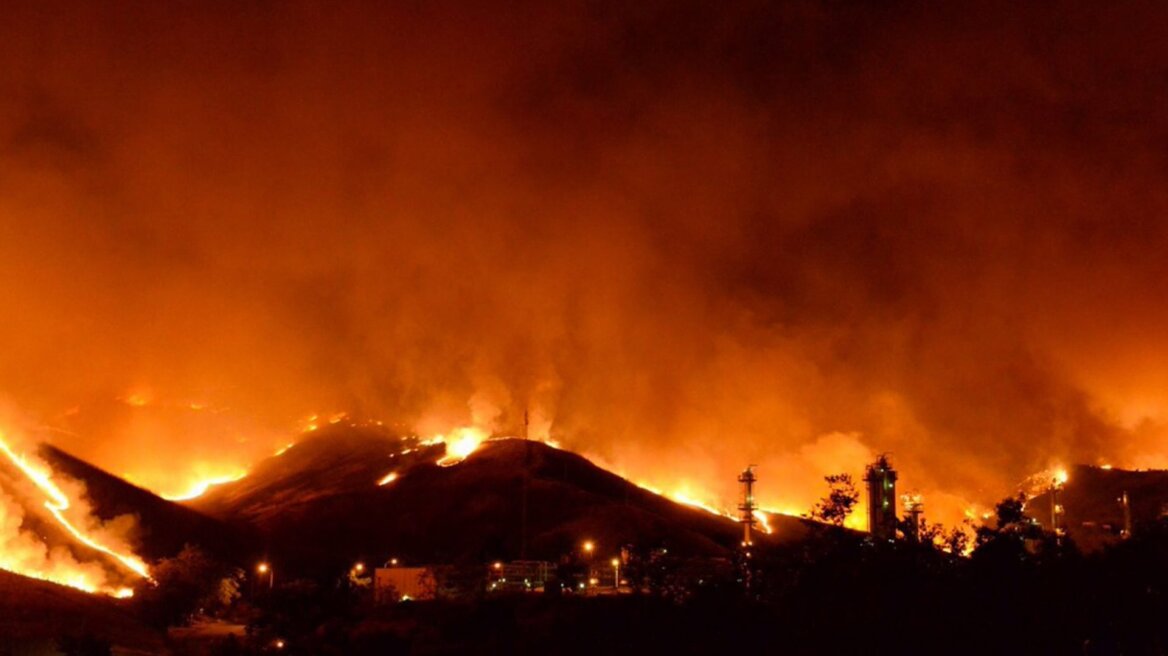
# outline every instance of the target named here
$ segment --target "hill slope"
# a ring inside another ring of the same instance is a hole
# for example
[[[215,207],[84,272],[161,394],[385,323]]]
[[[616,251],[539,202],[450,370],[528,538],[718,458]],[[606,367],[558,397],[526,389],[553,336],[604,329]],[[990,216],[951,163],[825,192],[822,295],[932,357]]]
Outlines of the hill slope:
[[[1124,525],[1124,513],[1120,498],[1127,492],[1133,531],[1139,531],[1141,526],[1157,520],[1168,503],[1168,471],[1157,470],[1141,471],[1110,469],[1085,465],[1077,465],[1070,469],[1067,482],[1059,493],[1058,500],[1064,511],[1062,522],[1071,538],[1084,550],[1096,550],[1108,543],[1117,540]],[[1046,492],[1028,502],[1028,512],[1046,527],[1050,522],[1050,496]]]
[[[98,595],[87,594],[69,588],[24,577],[0,570],[0,653],[46,653],[42,650],[64,637],[88,637],[141,653],[161,653],[163,648],[162,636],[138,622],[125,610],[126,603]]]
[[[727,555],[740,540],[740,527],[731,520],[676,503],[634,485],[575,454],[538,443],[519,440],[489,440],[463,462],[443,468],[435,462],[445,452],[442,445],[429,446],[372,429],[337,427],[323,432],[258,465],[246,478],[216,488],[190,505],[224,520],[252,524],[265,533],[274,552],[306,563],[362,559],[380,563],[392,555],[419,563],[520,557],[554,559],[591,538],[609,554],[627,542],[642,546],[666,546],[676,552],[698,555]],[[790,540],[807,531],[802,520],[776,516],[771,523],[777,533],[762,540]],[[525,470],[527,474],[526,551],[523,547]],[[398,478],[380,487],[377,482],[392,471]]]
[[[232,561],[237,557],[246,541],[246,532],[180,504],[165,500],[50,445],[41,445],[40,453],[54,469],[85,484],[87,495],[96,515],[105,521],[128,513],[138,518],[137,553],[148,561],[175,555],[188,543],[195,544],[220,557]]]

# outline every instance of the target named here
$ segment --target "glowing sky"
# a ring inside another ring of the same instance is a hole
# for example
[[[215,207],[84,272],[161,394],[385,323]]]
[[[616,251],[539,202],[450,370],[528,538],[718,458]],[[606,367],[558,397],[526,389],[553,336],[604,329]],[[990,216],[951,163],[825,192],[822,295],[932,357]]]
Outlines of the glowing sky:
[[[228,461],[232,468],[269,452],[308,414],[340,411],[438,430],[473,423],[516,434],[529,407],[535,429],[637,472],[733,493],[735,472],[757,462],[762,500],[807,506],[820,492],[822,474],[857,469],[876,452],[891,451],[907,487],[990,502],[1024,476],[1057,460],[1162,465],[1168,395],[1167,258],[1168,12],[1156,4],[970,3],[942,9],[916,3],[670,2],[512,2],[488,10],[449,3],[169,2],[116,7],[46,1],[6,3],[0,48],[0,397],[52,431],[55,442],[118,473],[148,478]]]

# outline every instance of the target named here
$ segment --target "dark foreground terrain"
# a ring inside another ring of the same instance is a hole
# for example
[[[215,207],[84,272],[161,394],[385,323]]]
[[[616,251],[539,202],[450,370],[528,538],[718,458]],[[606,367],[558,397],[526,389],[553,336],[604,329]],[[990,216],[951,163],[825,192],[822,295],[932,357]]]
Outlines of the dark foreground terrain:
[[[368,591],[338,582],[292,582],[255,596],[247,637],[205,645],[202,653],[241,654],[596,654],[1168,654],[1168,526],[1146,526],[1138,536],[1094,554],[1082,555],[1071,542],[1043,533],[1008,507],[1001,524],[980,532],[972,557],[957,557],[930,546],[905,541],[880,545],[853,534],[829,529],[817,531],[802,545],[762,550],[750,566],[715,578],[643,578],[640,588],[617,595],[588,597],[559,592],[494,595],[475,588],[437,601],[374,604]],[[746,590],[740,577],[750,571],[753,586]]]
[[[61,586],[31,579],[0,570],[0,655],[17,654],[98,653],[112,645],[118,645],[121,653],[157,654],[165,650],[162,632],[147,626],[137,615],[132,603],[84,593]]]

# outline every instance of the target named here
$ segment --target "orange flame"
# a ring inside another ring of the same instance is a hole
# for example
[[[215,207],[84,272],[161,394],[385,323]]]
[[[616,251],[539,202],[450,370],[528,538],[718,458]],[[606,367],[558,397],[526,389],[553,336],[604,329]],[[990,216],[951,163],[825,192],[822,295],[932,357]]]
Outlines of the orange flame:
[[[446,455],[438,460],[438,464],[442,466],[451,466],[462,462],[484,442],[490,437],[483,429],[472,427],[464,427],[456,429],[445,435],[439,435],[420,443],[425,444],[432,444],[443,443],[446,448]]]
[[[52,472],[47,465],[15,451],[6,440],[4,435],[0,432],[0,450],[17,469],[47,497],[44,506],[63,529],[80,543],[111,558],[131,572],[144,579],[151,580],[146,564],[137,556],[117,551],[78,526],[65,515],[72,506],[70,499],[52,479]],[[13,558],[5,558],[5,553],[0,553],[0,566],[16,573],[69,586],[89,592],[100,592],[122,598],[132,596],[132,590],[125,587],[113,588],[99,587],[92,582],[93,573],[79,566],[75,568],[44,568],[38,569],[22,566]]]
[[[161,494],[162,497],[170,501],[185,501],[194,499],[201,496],[214,486],[232,482],[239,480],[246,476],[246,471],[240,471],[235,473],[209,478],[194,482],[187,490],[176,495]]]

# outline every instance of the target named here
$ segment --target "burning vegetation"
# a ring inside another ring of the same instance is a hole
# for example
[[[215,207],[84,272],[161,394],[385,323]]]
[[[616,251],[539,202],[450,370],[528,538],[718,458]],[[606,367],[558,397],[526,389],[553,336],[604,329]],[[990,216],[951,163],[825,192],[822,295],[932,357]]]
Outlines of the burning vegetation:
[[[134,20],[98,4],[62,23],[29,4],[0,25],[0,79],[13,80],[0,107],[0,216],[0,288],[14,317],[4,325],[3,395],[53,431],[53,441],[71,452],[171,498],[185,498],[247,470],[299,432],[350,416],[387,418],[403,433],[448,436],[454,462],[483,437],[450,433],[468,425],[489,435],[518,435],[529,410],[531,434],[607,463],[646,485],[720,510],[733,505],[734,484],[723,475],[753,461],[786,483],[758,500],[764,507],[800,512],[814,503],[823,472],[860,473],[878,450],[891,450],[939,517],[958,522],[970,503],[987,504],[1051,458],[1135,468],[1165,465],[1165,375],[1154,367],[1168,351],[1159,286],[1168,229],[1151,219],[1164,203],[1158,147],[1166,126],[1157,52],[1126,48],[1128,43],[1158,44],[1154,4],[1123,17],[1103,8],[1069,11],[1067,28],[1036,45],[1026,37],[1048,22],[1045,8],[1025,6],[993,20],[866,6],[732,3],[713,15],[696,4],[608,5],[592,10],[523,3],[511,13],[452,23],[435,8],[406,5],[339,13],[331,24],[298,3],[237,15],[218,5],[151,6]],[[219,44],[199,58],[190,44]]]
[[[119,534],[127,526],[101,522],[91,515],[83,499],[83,487],[57,477],[47,463],[19,447],[12,437],[0,434],[0,513],[0,569],[64,585],[88,592],[121,597],[133,596],[132,586],[139,580],[150,580],[150,574],[145,563],[133,553]],[[48,514],[28,512],[37,507],[36,501]]]
[[[491,521],[459,513],[484,539],[523,552],[533,525],[551,553],[580,538],[537,511],[544,492],[588,518],[619,519],[715,553],[729,525],[737,544],[788,536],[805,512],[845,534],[944,545],[953,558],[972,549],[953,532],[981,537],[1010,556],[1088,528],[1109,539],[1156,512],[1127,474],[1168,464],[1168,352],[1168,305],[1163,302],[1168,230],[1163,144],[1168,143],[1168,13],[1157,3],[965,3],[935,11],[931,3],[763,2],[519,2],[454,15],[438,3],[249,3],[144,3],[130,14],[104,3],[44,1],[6,5],[0,35],[0,294],[8,314],[0,327],[0,396],[37,428],[0,438],[0,567],[112,596],[153,578],[127,519],[97,518],[90,496],[31,445],[47,443],[173,502],[165,511],[198,509],[295,538],[303,514],[326,536],[335,503],[400,510],[404,527],[423,526],[418,507],[468,514],[432,491],[435,480],[464,487]],[[750,462],[772,482],[741,497],[734,475]],[[915,494],[901,502],[879,454],[887,450]],[[1106,482],[1109,496],[1084,515],[1081,481]],[[994,504],[1021,482],[1015,514],[998,526]],[[434,547],[405,529],[375,527],[381,536]],[[1069,465],[1106,462],[1110,478]],[[530,453],[561,475],[527,468]],[[907,531],[897,501],[914,508]]]

